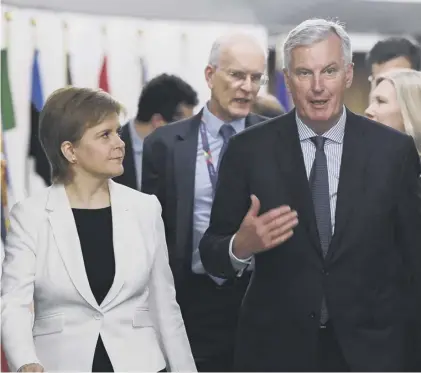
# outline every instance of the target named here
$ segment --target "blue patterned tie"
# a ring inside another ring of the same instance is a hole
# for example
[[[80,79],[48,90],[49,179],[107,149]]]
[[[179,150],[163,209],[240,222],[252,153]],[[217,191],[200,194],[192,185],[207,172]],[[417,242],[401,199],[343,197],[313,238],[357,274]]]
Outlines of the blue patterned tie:
[[[319,136],[317,136],[310,139],[315,144],[316,148],[315,158],[310,175],[310,182],[316,220],[323,256],[326,257],[332,236],[331,216],[329,190],[329,180],[326,155],[324,149],[326,138]],[[321,311],[321,324],[325,324],[329,318],[325,299],[323,296]]]
[[[232,125],[228,124],[223,124],[220,129],[219,132],[221,135],[223,139],[223,144],[220,151],[217,168],[217,171],[219,171],[220,162],[221,162],[223,154],[224,154],[227,148],[229,140],[236,132]]]

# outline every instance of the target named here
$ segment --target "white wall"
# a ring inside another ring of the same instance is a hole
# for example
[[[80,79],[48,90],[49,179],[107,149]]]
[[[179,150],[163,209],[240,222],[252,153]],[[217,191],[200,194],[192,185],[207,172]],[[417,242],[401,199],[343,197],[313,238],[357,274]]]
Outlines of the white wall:
[[[268,38],[265,28],[253,25],[236,25],[216,23],[204,23],[159,21],[118,17],[102,17],[90,15],[63,13],[8,7],[3,7],[1,12],[11,11],[12,19],[9,23],[2,21],[2,46],[6,45],[7,29],[9,34],[9,70],[17,124],[17,128],[4,133],[14,200],[20,200],[26,196],[25,183],[25,167],[30,125],[29,120],[30,84],[33,47],[37,45],[40,52],[40,65],[44,94],[45,98],[54,90],[65,85],[65,43],[70,51],[72,60],[71,65],[74,86],[97,87],[102,54],[105,49],[109,57],[109,78],[111,93],[126,105],[130,116],[135,115],[138,97],[141,90],[141,70],[139,61],[141,57],[146,61],[149,78],[164,72],[177,74],[191,84],[198,92],[201,106],[208,99],[208,89],[205,82],[203,72],[213,40],[220,35],[230,30],[241,30],[254,34],[266,47]],[[30,194],[44,185],[39,177],[31,174]],[[103,25],[107,30],[107,40],[102,33]],[[31,18],[36,19],[36,27],[31,26]],[[68,25],[66,33],[63,26],[64,20]]]

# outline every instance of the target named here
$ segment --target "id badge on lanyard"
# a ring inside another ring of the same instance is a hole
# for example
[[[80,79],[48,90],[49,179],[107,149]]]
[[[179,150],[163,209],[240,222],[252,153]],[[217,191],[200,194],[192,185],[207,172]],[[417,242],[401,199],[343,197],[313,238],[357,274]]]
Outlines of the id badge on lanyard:
[[[210,150],[208,138],[206,128],[205,122],[202,119],[200,126],[200,132],[202,141],[202,145],[209,175],[210,180],[212,185],[213,195],[215,194],[217,179],[218,177],[217,172],[213,163],[212,155]]]

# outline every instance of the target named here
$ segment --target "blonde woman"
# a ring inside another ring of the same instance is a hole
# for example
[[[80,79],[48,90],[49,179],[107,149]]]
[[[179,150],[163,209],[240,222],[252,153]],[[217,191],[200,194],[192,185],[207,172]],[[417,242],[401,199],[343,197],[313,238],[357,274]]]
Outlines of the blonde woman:
[[[377,77],[376,82],[376,87],[372,92],[370,96],[370,105],[366,111],[366,115],[370,118],[391,127],[408,134],[414,139],[418,152],[421,158],[421,72],[410,69],[393,69]],[[413,347],[417,361],[406,361],[407,365],[408,371],[420,371],[421,367],[421,341],[416,339],[417,333],[414,333],[415,340],[411,340],[410,344]],[[416,317],[413,330],[421,328],[419,316]],[[421,199],[421,178],[419,192]]]
[[[376,87],[372,92],[370,96],[370,105],[365,111],[366,116],[372,119],[403,132],[413,137],[419,154],[421,155],[421,72],[410,69],[393,69],[377,77],[376,82]]]

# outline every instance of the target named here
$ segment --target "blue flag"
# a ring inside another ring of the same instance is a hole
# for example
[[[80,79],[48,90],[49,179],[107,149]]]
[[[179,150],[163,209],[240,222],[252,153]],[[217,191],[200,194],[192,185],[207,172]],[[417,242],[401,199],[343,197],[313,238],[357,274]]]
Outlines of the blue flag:
[[[35,170],[43,179],[47,186],[51,185],[51,176],[50,165],[39,140],[39,116],[43,106],[44,102],[40,71],[39,62],[39,50],[34,51],[32,70],[32,79],[31,102],[30,108],[31,112],[31,129],[30,142],[29,155],[35,158]]]
[[[290,111],[292,107],[288,91],[286,86],[285,81],[284,75],[282,71],[277,71],[276,76],[276,90],[275,94],[279,101],[282,105],[286,112]]]

